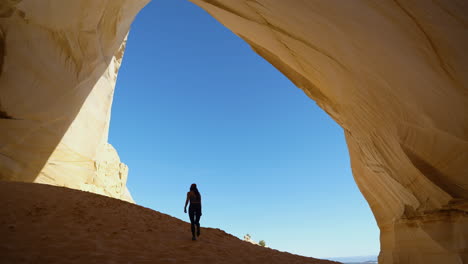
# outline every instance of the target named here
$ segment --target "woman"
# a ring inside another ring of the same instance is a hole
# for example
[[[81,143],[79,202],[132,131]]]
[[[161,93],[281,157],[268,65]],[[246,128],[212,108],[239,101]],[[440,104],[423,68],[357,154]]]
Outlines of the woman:
[[[184,213],[188,212],[187,211],[186,208],[190,200],[189,212],[189,216],[191,224],[192,240],[196,240],[196,235],[197,236],[200,236],[200,225],[199,221],[202,214],[201,209],[201,196],[199,192],[195,183],[190,186],[190,190],[187,194],[187,196],[184,209]],[[197,227],[197,232],[195,237],[195,226]]]

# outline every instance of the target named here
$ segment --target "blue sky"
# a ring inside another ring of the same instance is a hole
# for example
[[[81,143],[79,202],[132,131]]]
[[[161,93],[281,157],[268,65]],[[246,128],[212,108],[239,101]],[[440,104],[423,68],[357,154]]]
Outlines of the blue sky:
[[[118,151],[122,161],[129,166],[128,186],[137,204],[189,221],[188,216],[182,212],[186,193],[191,183],[197,183],[203,198],[202,226],[219,228],[239,237],[249,233],[255,241],[265,240],[268,246],[280,250],[313,257],[332,257],[379,254],[378,230],[373,215],[353,180],[343,131],[336,123],[298,88],[266,61],[251,50],[249,46],[204,11],[186,0],[154,0],[140,12],[132,26],[117,83],[113,106],[109,141]]]

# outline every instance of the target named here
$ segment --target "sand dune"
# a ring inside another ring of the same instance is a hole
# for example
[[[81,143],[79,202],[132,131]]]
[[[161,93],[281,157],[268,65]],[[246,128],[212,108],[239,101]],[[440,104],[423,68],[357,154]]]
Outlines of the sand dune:
[[[189,224],[173,217],[137,205],[95,194],[65,188],[39,184],[4,182],[0,182],[0,259],[0,263],[257,263],[338,263],[330,261],[304,257],[261,247],[241,240],[218,229],[204,228],[198,241],[191,241]]]

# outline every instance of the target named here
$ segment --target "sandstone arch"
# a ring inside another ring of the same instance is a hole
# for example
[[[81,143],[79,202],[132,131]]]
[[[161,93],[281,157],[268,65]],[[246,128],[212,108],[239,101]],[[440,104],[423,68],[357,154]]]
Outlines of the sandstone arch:
[[[253,49],[280,70],[330,115],[345,131],[355,180],[370,205],[381,231],[380,263],[468,263],[467,243],[468,231],[468,64],[468,4],[464,1],[369,1],[243,0],[192,0],[251,45]],[[125,38],[134,15],[146,4],[147,0],[118,0],[96,1],[78,0],[65,4],[61,1],[7,0],[0,4],[0,179],[43,182],[97,192],[123,199],[131,199],[125,187],[126,166],[121,164],[115,151],[106,141],[113,88],[125,45]]]

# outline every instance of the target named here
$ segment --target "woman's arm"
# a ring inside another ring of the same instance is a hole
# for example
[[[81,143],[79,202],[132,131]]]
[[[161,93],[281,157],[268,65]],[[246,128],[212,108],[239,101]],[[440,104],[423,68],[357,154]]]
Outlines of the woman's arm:
[[[189,191],[187,194],[187,196],[184,208],[184,213],[188,212],[186,210],[186,208],[187,206],[189,201],[190,193]]]

